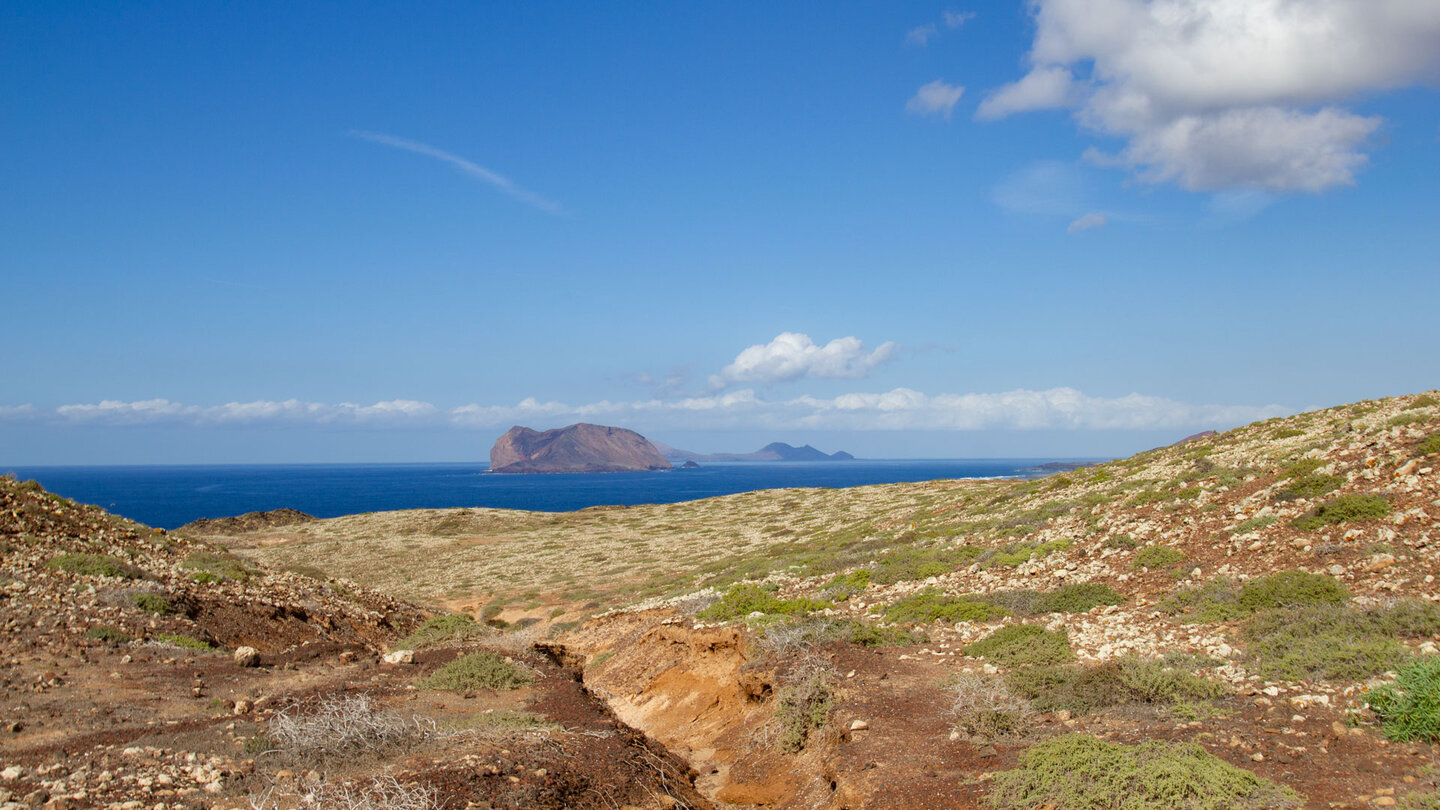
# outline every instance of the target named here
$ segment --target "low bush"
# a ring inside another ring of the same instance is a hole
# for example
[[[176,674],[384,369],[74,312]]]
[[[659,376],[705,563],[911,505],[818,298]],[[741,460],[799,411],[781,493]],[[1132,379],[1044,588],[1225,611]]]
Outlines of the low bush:
[[[1016,543],[985,551],[976,560],[986,567],[1016,567],[1038,557],[1044,557],[1057,551],[1068,549],[1072,543],[1067,540],[1056,540],[1043,543]]]
[[[1280,440],[1304,435],[1305,431],[1299,429],[1289,428],[1284,428],[1271,433],[1271,438],[1275,440]]]
[[[1399,742],[1421,741],[1434,743],[1440,741],[1440,657],[1432,655],[1414,659],[1401,668],[1395,681],[1373,690],[1368,697],[1370,708],[1382,722],[1382,729],[1388,739]]]
[[[1249,619],[1242,630],[1248,652],[1255,662],[1255,667],[1262,676],[1274,679],[1359,681],[1395,668],[1405,661],[1407,654],[1380,615],[1360,611],[1345,605],[1317,604],[1304,607],[1260,612]]]
[[[1158,659],[1144,659],[1134,654],[1091,666],[1071,665],[1036,667],[1014,670],[1007,675],[1007,680],[1016,692],[1032,701],[1037,710],[1048,712],[1062,709],[1081,714],[1119,706],[1141,704],[1168,706],[1212,700],[1224,694],[1224,686]]]
[[[1314,498],[1327,494],[1337,489],[1344,483],[1344,479],[1338,476],[1319,474],[1309,474],[1290,480],[1273,494],[1274,500],[1283,502],[1292,500]]]
[[[907,646],[924,643],[929,640],[925,634],[898,627],[878,627],[855,622],[846,639],[851,643],[865,647],[888,646]]]
[[[1284,571],[1254,579],[1241,586],[1232,580],[1219,579],[1172,593],[1159,603],[1158,608],[1163,612],[1181,617],[1182,621],[1205,623],[1236,620],[1266,609],[1289,608],[1319,604],[1341,604],[1349,600],[1349,594],[1339,582],[1332,577],[1300,571]]]
[[[1185,559],[1185,554],[1171,547],[1159,545],[1151,545],[1136,552],[1132,566],[1137,569],[1156,569],[1167,568],[1177,564]]]
[[[885,621],[901,623],[927,623],[935,621],[958,622],[984,622],[1006,615],[1005,609],[977,599],[951,596],[931,586],[911,594],[884,609]]]
[[[963,648],[965,654],[972,657],[983,657],[995,664],[1013,667],[1040,666],[1061,663],[1073,658],[1068,636],[1064,630],[1050,631],[1039,625],[1029,624],[1017,624],[999,628],[986,637]]]
[[[206,641],[186,634],[161,633],[153,637],[157,642],[171,646],[198,651],[208,651],[213,649],[213,645]]]
[[[933,548],[917,547],[902,548],[880,556],[867,582],[883,584],[920,580],[949,573],[972,562],[982,553],[982,549],[970,546],[948,547]]]
[[[1403,427],[1428,421],[1429,417],[1425,414],[1417,413],[1404,413],[1391,418],[1387,421],[1386,426],[1392,428],[1399,427]]]
[[[385,749],[424,738],[434,727],[416,717],[407,718],[379,709],[368,694],[326,696],[314,701],[290,704],[275,714],[269,721],[264,738],[274,749],[292,754],[329,756],[354,754],[359,751]]]
[[[860,569],[847,574],[838,574],[831,578],[823,587],[821,593],[825,598],[838,602],[845,601],[862,592],[871,582],[871,571],[867,569]]]
[[[1275,524],[1280,519],[1272,515],[1266,515],[1249,519],[1238,524],[1229,530],[1236,533],[1244,533],[1261,530]]]
[[[834,704],[833,673],[825,668],[816,666],[804,669],[794,675],[777,693],[777,701],[774,719],[779,728],[779,748],[788,753],[795,753],[804,749],[808,743],[811,732],[822,728],[828,720]]]
[[[986,594],[984,600],[1001,607],[1016,615],[1025,616],[1060,612],[1069,613],[1082,613],[1101,605],[1116,605],[1124,602],[1124,597],[1106,585],[1097,583],[1078,583],[1064,586],[1052,591],[1038,591],[1026,589],[997,591]]]
[[[483,651],[465,655],[448,663],[417,684],[420,688],[441,691],[463,692],[479,689],[488,689],[498,691],[513,690],[532,683],[535,677],[522,666],[488,651]]]
[[[447,644],[456,644],[473,639],[492,635],[493,631],[466,614],[446,614],[429,618],[406,637],[392,645],[392,649],[410,649],[415,650]]]
[[[1417,455],[1422,456],[1426,456],[1436,454],[1440,454],[1440,433],[1435,433],[1426,437],[1417,444],[1416,451]]]
[[[1363,495],[1353,494],[1338,497],[1295,519],[1291,524],[1294,528],[1304,531],[1313,531],[1327,526],[1356,521],[1377,519],[1386,516],[1391,510],[1391,504],[1386,498],[1376,495]]]
[[[1088,735],[1070,734],[1036,744],[1020,754],[1018,768],[993,775],[989,804],[1001,810],[1047,806],[1079,810],[1104,810],[1112,807],[1127,810],[1272,810],[1297,806],[1301,800],[1293,791],[1229,764],[1194,743],[1145,742],[1134,745],[1106,742]]]
[[[961,672],[949,685],[955,696],[951,711],[955,718],[955,729],[964,733],[987,740],[1021,735],[1028,730],[1033,711],[1028,701],[1013,692],[1005,680],[995,676]]]
[[[127,644],[131,639],[130,635],[113,626],[103,625],[89,628],[86,632],[87,638],[109,644]]]
[[[113,556],[94,553],[72,553],[60,555],[49,560],[46,564],[50,568],[78,575],[98,577],[109,577],[127,579],[139,579],[144,577],[144,571]]]
[[[196,551],[191,553],[182,561],[181,566],[193,572],[190,577],[200,582],[212,582],[230,580],[243,583],[258,573],[257,569],[240,558],[230,554],[206,551]]]
[[[745,617],[753,613],[799,616],[830,607],[831,603],[804,597],[786,600],[776,596],[773,590],[750,583],[742,583],[731,587],[721,598],[698,614],[700,618],[710,620],[728,620]]]
[[[141,611],[154,615],[168,615],[174,612],[174,608],[167,597],[162,594],[153,592],[145,592],[132,594],[131,601]]]
[[[1130,534],[1119,534],[1109,537],[1106,543],[1107,547],[1117,549],[1125,550],[1137,548],[1139,544]]]

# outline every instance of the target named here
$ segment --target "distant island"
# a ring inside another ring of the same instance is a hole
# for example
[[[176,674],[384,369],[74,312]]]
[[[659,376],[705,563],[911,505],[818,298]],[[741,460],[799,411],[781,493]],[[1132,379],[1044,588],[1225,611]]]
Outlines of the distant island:
[[[854,456],[844,451],[827,454],[807,444],[798,448],[783,442],[773,442],[756,451],[748,453],[720,453],[702,454],[675,448],[659,442],[652,442],[660,454],[671,462],[717,462],[740,461],[766,462],[817,461],[845,461],[854,460]]]
[[[673,467],[646,438],[635,432],[624,428],[579,423],[568,427],[541,432],[522,426],[514,426],[495,442],[490,452],[490,472],[495,473],[583,473],[669,470]]]

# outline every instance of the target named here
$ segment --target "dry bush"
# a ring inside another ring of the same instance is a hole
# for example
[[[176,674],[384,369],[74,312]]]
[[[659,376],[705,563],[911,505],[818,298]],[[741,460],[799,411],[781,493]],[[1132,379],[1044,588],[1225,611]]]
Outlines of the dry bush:
[[[440,807],[433,791],[425,786],[402,784],[391,775],[374,776],[368,784],[336,783],[323,779],[307,782],[293,788],[286,788],[276,785],[259,794],[248,797],[251,810],[279,810],[292,806],[322,808],[329,810],[435,810]]]
[[[982,675],[967,672],[958,674],[950,688],[955,696],[952,708],[958,730],[987,740],[1002,737],[1017,736],[1027,731],[1033,710],[1029,701],[1011,691],[1005,680],[999,677]]]
[[[361,694],[326,697],[311,703],[297,703],[287,707],[271,718],[266,734],[267,738],[276,749],[291,754],[328,756],[383,748],[417,742],[435,734],[434,722],[418,717],[404,717],[395,713],[378,710],[370,696]]]

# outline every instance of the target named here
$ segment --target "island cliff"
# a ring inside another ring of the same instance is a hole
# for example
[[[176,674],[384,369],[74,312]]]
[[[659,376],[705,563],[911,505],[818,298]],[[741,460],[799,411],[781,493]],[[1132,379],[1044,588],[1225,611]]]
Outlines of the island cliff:
[[[497,440],[490,451],[491,473],[603,472],[667,470],[673,467],[645,437],[628,429],[581,423],[562,428],[541,432],[520,426],[513,427]]]

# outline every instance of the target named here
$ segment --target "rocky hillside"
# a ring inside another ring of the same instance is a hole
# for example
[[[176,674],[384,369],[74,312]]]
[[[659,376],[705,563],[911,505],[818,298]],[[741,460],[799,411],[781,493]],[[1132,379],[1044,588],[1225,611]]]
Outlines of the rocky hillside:
[[[490,451],[490,469],[492,473],[622,472],[670,469],[672,465],[643,436],[627,429],[580,423],[568,427],[541,432],[519,426],[513,427],[497,440]]]
[[[365,516],[306,526],[274,545],[257,534],[252,553],[263,560],[308,559],[360,575],[365,562],[324,552],[351,536],[372,554],[390,553],[392,540],[414,544],[472,588],[471,604],[497,619],[571,622],[579,603],[563,565],[583,582],[632,582],[589,605],[623,607],[574,626],[554,624],[549,650],[584,669],[585,683],[623,719],[685,758],[713,802],[777,807],[1104,807],[1167,808],[1186,795],[1194,807],[1440,807],[1430,763],[1440,729],[1440,656],[1440,526],[1440,396],[1432,393],[1348,405],[1266,422],[1034,481],[941,481],[839,490],[783,490],[680,504],[542,516],[475,509]],[[479,558],[511,560],[509,572],[482,566]],[[405,583],[425,579],[422,567],[407,570]]]
[[[387,808],[401,810],[478,807],[701,807],[686,766],[629,729],[580,688],[574,675],[530,649],[529,642],[456,617],[444,617],[310,569],[268,570],[211,546],[136,524],[46,492],[38,484],[0,478],[0,776],[0,808],[86,808]]]

